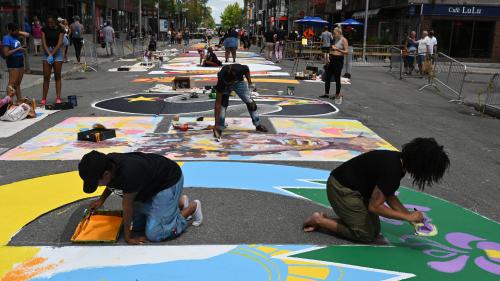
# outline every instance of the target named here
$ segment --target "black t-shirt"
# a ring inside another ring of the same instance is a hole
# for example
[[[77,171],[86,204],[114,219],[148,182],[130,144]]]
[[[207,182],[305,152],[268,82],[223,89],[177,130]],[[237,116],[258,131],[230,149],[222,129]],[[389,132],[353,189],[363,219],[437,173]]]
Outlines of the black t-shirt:
[[[277,33],[277,39],[281,41],[281,40],[285,40],[287,33],[286,35],[286,31],[282,30],[279,30]]]
[[[112,190],[119,190],[125,193],[133,193],[138,192],[135,201],[146,201],[151,198],[159,192],[170,187],[179,181],[182,175],[182,171],[177,163],[165,157],[155,154],[149,154],[138,152],[130,153],[112,153],[108,154],[116,166],[115,174],[112,181],[106,186]]]
[[[59,26],[53,27],[55,28],[50,28],[47,26],[42,28],[42,32],[45,33],[45,37],[46,43],[48,47],[54,47],[57,45],[59,38],[59,36],[62,32],[64,35],[64,30]]]
[[[269,31],[266,31],[264,35],[265,41],[267,43],[273,43],[274,41],[274,35],[277,33],[271,30],[267,30]]]
[[[342,185],[353,190],[359,191],[365,200],[369,200],[376,185],[380,189],[385,196],[393,195],[400,185],[400,180],[405,174],[402,167],[401,160],[401,153],[396,151],[378,150],[374,150],[360,155],[344,163],[332,171],[331,175]]]
[[[206,61],[207,59],[207,61],[216,62],[218,61],[218,58],[214,52],[209,52],[207,55]]]
[[[219,72],[217,76],[218,76],[218,81],[216,87],[217,91],[222,92],[226,92],[231,85],[226,85],[223,81],[223,77],[228,74],[227,73],[231,71],[236,76],[236,80],[234,81],[243,81],[244,79],[245,74],[250,72],[249,67],[245,65],[237,64],[230,64],[232,65],[227,65],[223,67],[222,68]]]

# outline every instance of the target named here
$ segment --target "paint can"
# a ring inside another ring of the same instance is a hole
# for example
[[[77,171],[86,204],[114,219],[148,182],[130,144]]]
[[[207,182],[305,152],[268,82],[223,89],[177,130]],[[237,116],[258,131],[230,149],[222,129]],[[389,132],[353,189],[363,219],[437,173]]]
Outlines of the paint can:
[[[69,96],[68,97],[68,102],[72,104],[73,107],[76,107],[77,105],[77,96],[75,95],[71,95]]]
[[[283,96],[284,91],[277,91],[277,94],[281,96],[282,94]]]
[[[287,95],[291,96],[295,95],[294,94],[295,87],[293,86],[288,86],[287,89]]]

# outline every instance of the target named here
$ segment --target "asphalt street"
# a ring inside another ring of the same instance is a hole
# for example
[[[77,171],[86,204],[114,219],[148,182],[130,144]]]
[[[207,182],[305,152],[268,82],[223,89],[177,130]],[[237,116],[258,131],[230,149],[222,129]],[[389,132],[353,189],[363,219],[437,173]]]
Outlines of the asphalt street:
[[[416,137],[435,137],[449,153],[452,166],[440,184],[427,188],[425,192],[461,205],[498,222],[500,218],[499,206],[500,196],[500,120],[480,115],[472,107],[447,102],[451,98],[445,94],[437,94],[431,89],[418,92],[417,87],[425,82],[398,80],[387,73],[385,68],[373,67],[354,67],[352,75],[352,85],[343,85],[344,103],[339,106],[340,112],[323,118],[352,118],[360,121],[397,148]],[[188,229],[189,234],[173,243],[185,244],[224,243],[291,243],[336,244],[349,242],[322,234],[305,235],[300,230],[300,222],[315,210],[325,210],[304,200],[286,198],[275,195],[252,192],[188,189],[188,193],[207,201],[205,205],[207,220],[200,229]],[[107,68],[117,67],[124,64],[115,62],[102,65],[98,72],[76,73],[63,79],[63,96],[78,95],[78,108],[56,113],[11,137],[0,139],[0,148],[12,149],[69,117],[80,116],[116,116],[120,114],[92,108],[91,104],[97,101],[144,91],[156,83],[133,83],[129,81],[139,77],[151,77],[145,73],[107,72]],[[52,212],[38,219],[26,227],[12,240],[12,244],[37,244],[62,245],[67,243],[68,231],[74,225],[76,217],[88,201],[81,201]],[[0,185],[24,179],[68,171],[76,170],[78,161],[0,161]],[[295,87],[295,96],[313,98],[323,94],[323,84],[303,82]],[[294,162],[284,161],[279,164],[311,167],[330,170],[341,164],[332,162]],[[260,82],[257,86],[261,94],[275,94],[278,90],[286,92],[286,85]],[[41,85],[23,90],[23,95],[40,99],[42,90]],[[170,120],[167,116],[156,131],[166,131]],[[280,64],[286,71],[291,71],[294,62],[285,61]],[[245,227],[258,227],[262,233],[246,232]],[[241,110],[228,110],[228,116],[241,116]],[[52,82],[48,99],[55,99],[54,86]],[[401,184],[411,186],[411,181],[407,176]]]

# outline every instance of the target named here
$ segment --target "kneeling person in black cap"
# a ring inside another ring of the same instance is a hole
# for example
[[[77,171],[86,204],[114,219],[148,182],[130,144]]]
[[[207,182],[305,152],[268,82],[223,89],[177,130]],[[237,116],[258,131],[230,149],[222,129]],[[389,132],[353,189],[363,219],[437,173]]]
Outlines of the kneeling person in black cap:
[[[128,244],[138,244],[148,241],[161,241],[179,236],[187,227],[187,218],[193,216],[194,220],[192,224],[199,227],[203,219],[200,200],[195,200],[190,203],[186,195],[181,196],[183,185],[183,177],[181,169],[174,161],[159,155],[136,152],[130,153],[116,153],[104,154],[94,150],[84,155],[79,165],[79,173],[84,182],[83,190],[87,193],[94,193],[98,186],[107,186],[99,199],[91,203],[90,208],[91,212],[102,206],[109,195],[114,192],[122,197],[123,217],[125,238]],[[145,231],[146,237],[132,237],[131,231]]]

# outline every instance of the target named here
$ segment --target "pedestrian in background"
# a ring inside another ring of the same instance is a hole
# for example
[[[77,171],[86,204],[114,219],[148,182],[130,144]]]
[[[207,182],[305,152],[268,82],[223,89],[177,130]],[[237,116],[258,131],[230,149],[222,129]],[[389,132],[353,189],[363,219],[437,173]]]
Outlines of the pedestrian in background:
[[[75,49],[75,53],[77,61],[74,63],[80,63],[82,46],[83,46],[83,39],[84,27],[80,22],[80,17],[78,16],[74,16],[73,18],[74,22],[70,25],[70,32],[73,43]]]
[[[190,41],[190,33],[188,29],[185,29],[183,33],[184,46],[188,46]]]
[[[352,65],[353,51],[353,47],[354,33],[357,31],[351,26],[346,26],[344,30],[344,34],[343,35],[344,37],[347,41],[349,45],[348,49],[348,53],[345,57],[345,74],[342,76],[349,79],[351,78]]]
[[[230,28],[226,34],[224,39],[223,42],[225,49],[225,62],[227,63],[229,60],[229,56],[231,53],[233,60],[233,62],[236,62],[236,52],[238,45],[238,34],[235,28],[233,27],[231,28]]]
[[[430,58],[434,64],[435,56],[437,53],[437,39],[434,34],[434,32],[433,30],[429,30],[428,35],[429,33],[428,51],[430,55]]]
[[[32,28],[28,21],[28,18],[26,17],[24,18],[23,31],[27,33],[27,34],[31,34],[32,32]],[[24,38],[25,42],[25,46],[27,47],[27,52],[30,53],[30,38],[29,36]]]
[[[328,26],[326,26],[325,25],[324,30],[320,36],[321,47],[323,55],[323,62],[326,64],[330,62],[329,59],[330,52],[331,48],[331,43],[333,40],[333,36],[331,32],[329,30]]]
[[[275,37],[276,37],[275,48],[276,63],[280,63],[283,58],[283,55],[286,37],[287,35],[285,30],[284,29],[283,25],[281,25],[280,29],[277,31]]]
[[[330,97],[335,99],[335,104],[342,104],[343,96],[340,92],[341,88],[341,75],[344,62],[344,57],[348,52],[348,44],[347,40],[343,37],[341,29],[337,27],[334,30],[334,37],[335,41],[331,48],[332,48],[332,53],[330,56],[330,63],[327,64],[325,74],[325,94],[319,97],[324,98],[329,98],[330,84],[332,75],[336,84],[336,92],[334,97]]]
[[[60,24],[61,28],[64,30],[63,45],[63,62],[66,63],[68,62],[67,54],[69,45],[70,43],[70,36],[71,30],[69,26],[68,22],[66,19],[62,19],[61,23]]]
[[[407,75],[411,75],[415,67],[415,58],[417,54],[417,51],[418,43],[416,39],[416,33],[415,31],[411,31],[410,35],[407,37],[403,45],[404,62],[405,68],[405,74]]]
[[[276,40],[275,36],[276,32],[275,33],[274,27],[270,27],[265,33],[264,35],[266,51],[266,56],[265,54],[266,60],[272,61],[274,46],[275,40]]]
[[[38,18],[35,18],[34,22],[32,26],[32,32],[34,47],[35,56],[38,56],[39,52],[41,52],[40,47],[41,49],[41,42],[42,30],[42,26]]]
[[[428,46],[430,41],[427,31],[423,31],[421,39],[416,42],[418,42],[418,46],[417,53],[418,51],[417,61],[419,72],[422,76],[424,73],[423,68],[423,64],[429,52]]]
[[[7,96],[11,96],[15,93],[18,102],[22,99],[21,90],[21,84],[24,74],[24,58],[26,54],[26,46],[21,43],[21,39],[29,37],[29,33],[20,30],[18,25],[15,23],[9,23],[6,27],[8,34],[4,36],[2,42],[3,50],[1,50],[5,59],[9,75],[9,79],[6,92]]]
[[[108,21],[107,20],[106,25],[103,29],[104,41],[106,49],[106,52],[108,56],[113,56],[114,54],[113,46],[115,41],[115,32],[112,26],[110,21]],[[108,50],[109,47],[109,52]]]
[[[50,15],[47,19],[47,25],[42,28],[42,43],[44,51],[43,68],[43,74],[44,78],[43,85],[43,96],[40,104],[43,106],[46,104],[46,100],[48,93],[52,71],[53,69],[56,87],[56,104],[61,103],[61,90],[62,88],[61,73],[63,61],[63,53],[62,49],[63,43],[64,31],[56,22],[56,18]]]

